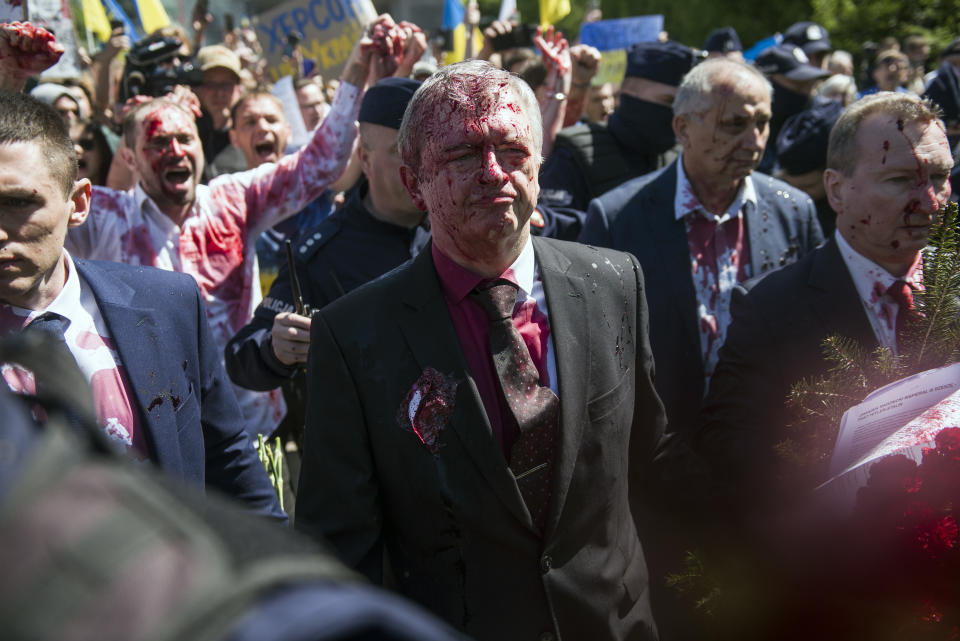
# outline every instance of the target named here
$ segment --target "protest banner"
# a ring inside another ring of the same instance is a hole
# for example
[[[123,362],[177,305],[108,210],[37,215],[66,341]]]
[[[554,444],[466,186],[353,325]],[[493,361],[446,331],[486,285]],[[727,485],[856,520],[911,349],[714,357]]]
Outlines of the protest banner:
[[[584,24],[580,32],[580,42],[595,47],[603,53],[597,74],[591,83],[596,86],[606,83],[620,83],[623,79],[626,67],[626,49],[633,43],[655,41],[662,30],[664,20],[661,14],[639,16],[617,19],[603,20]]]
[[[655,41],[663,29],[664,15],[657,14],[653,15],[640,16],[591,22],[583,25],[580,32],[580,42],[594,47],[601,51],[624,50],[634,43],[641,42]]]
[[[26,0],[0,0],[0,22],[5,23],[10,23],[16,21],[24,21],[27,17],[27,5]]]
[[[375,19],[377,14],[371,0],[293,0],[257,16],[257,31],[264,50],[268,72],[274,82],[287,75],[293,75],[293,68],[289,61],[284,59],[290,52],[287,37],[291,32],[304,36],[299,46],[304,58],[313,60],[323,78],[337,78],[366,24]]]
[[[81,74],[77,52],[77,44],[73,21],[68,0],[30,0],[27,9],[28,18],[34,25],[42,27],[55,34],[57,41],[64,46],[65,51],[58,62],[43,73],[43,78],[79,78]]]

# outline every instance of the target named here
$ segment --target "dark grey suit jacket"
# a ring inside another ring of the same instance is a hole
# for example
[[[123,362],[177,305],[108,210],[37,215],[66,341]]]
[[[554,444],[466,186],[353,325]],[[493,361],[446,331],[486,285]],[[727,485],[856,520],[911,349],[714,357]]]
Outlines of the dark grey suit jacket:
[[[785,427],[792,418],[784,403],[792,385],[802,379],[825,373],[827,364],[822,355],[822,340],[833,334],[857,340],[864,349],[872,351],[878,343],[835,240],[831,240],[797,263],[760,279],[755,279],[734,290],[732,302],[732,320],[701,416],[701,424],[697,436],[698,450],[708,459],[719,476],[737,485],[743,483],[755,486],[755,480],[768,474],[767,462],[773,462],[772,446],[786,436]]]
[[[561,417],[553,500],[544,537],[537,533],[491,428],[449,314],[430,251],[328,306],[313,321],[308,375],[308,414],[295,527],[330,542],[348,564],[379,580],[382,545],[386,548],[399,591],[477,639],[534,639],[547,632],[565,639],[656,639],[649,603],[647,570],[634,519],[636,494],[664,425],[664,413],[653,387],[642,274],[634,259],[626,254],[534,237],[534,249],[546,296],[557,364]],[[458,384],[452,414],[441,433],[436,456],[412,432],[402,429],[397,416],[405,396],[427,367],[434,368]]]
[[[689,434],[695,428],[697,411],[704,396],[704,375],[696,297],[685,225],[675,217],[674,203],[677,178],[676,161],[654,178],[640,177],[592,201],[580,241],[630,252],[638,259],[647,281],[647,302],[651,311],[650,338],[656,365],[656,388],[665,406],[671,431]],[[757,208],[748,210],[746,221],[753,277],[787,265],[813,250],[823,239],[813,203],[807,195],[772,177],[755,173],[753,177],[758,203]]]

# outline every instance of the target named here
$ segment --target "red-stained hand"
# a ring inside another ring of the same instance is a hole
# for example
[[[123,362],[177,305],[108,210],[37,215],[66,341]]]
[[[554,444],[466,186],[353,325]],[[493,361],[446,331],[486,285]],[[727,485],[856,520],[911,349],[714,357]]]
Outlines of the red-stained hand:
[[[403,32],[389,14],[381,14],[377,19],[368,25],[353,49],[342,74],[341,79],[353,85],[362,88],[365,84],[372,84],[383,78],[393,74],[403,56]]]
[[[202,110],[200,100],[190,88],[184,85],[176,85],[172,91],[163,97],[176,103],[193,114],[196,119],[202,117]]]
[[[425,35],[418,25],[407,21],[401,21],[398,26],[402,33],[403,37],[403,54],[396,70],[393,75],[397,76],[406,77],[410,76],[414,65],[421,57],[428,47]]]
[[[3,87],[20,91],[27,79],[41,73],[55,64],[64,52],[64,48],[49,31],[28,23],[13,22],[8,24],[0,24],[0,73],[3,77]]]
[[[375,45],[375,49],[372,59],[375,78],[371,77],[371,83],[394,74],[399,66],[404,54],[404,31],[390,19],[390,21],[380,20],[374,23],[369,35]]]
[[[553,72],[560,76],[565,76],[571,72],[571,61],[568,42],[559,31],[554,31],[554,27],[550,25],[545,32],[539,26],[534,39],[534,43],[540,51],[549,74]]]

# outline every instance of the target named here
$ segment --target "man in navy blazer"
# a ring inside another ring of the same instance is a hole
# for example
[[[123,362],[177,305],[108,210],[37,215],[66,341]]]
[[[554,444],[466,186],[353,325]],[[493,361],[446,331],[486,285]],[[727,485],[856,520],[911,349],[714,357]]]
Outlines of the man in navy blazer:
[[[736,289],[733,298],[733,319],[703,411],[697,435],[697,449],[708,460],[715,473],[740,504],[746,503],[744,491],[762,499],[769,499],[777,460],[772,447],[787,436],[786,427],[793,418],[784,403],[793,383],[825,373],[829,365],[822,356],[822,340],[832,335],[856,340],[866,353],[883,346],[896,355],[899,350],[897,326],[913,299],[902,294],[904,286],[917,291],[922,285],[921,251],[927,244],[931,223],[949,200],[951,189],[949,177],[953,163],[944,125],[930,104],[911,94],[882,92],[853,103],[839,119],[831,132],[824,184],[830,204],[837,215],[837,229],[826,244],[796,264]]]
[[[655,360],[657,391],[665,406],[671,432],[688,433],[692,429],[729,322],[729,296],[735,283],[793,262],[823,242],[813,203],[807,195],[767,175],[751,174],[764,152],[771,111],[770,84],[754,68],[734,60],[716,59],[699,64],[683,79],[674,106],[673,128],[682,147],[682,157],[656,175],[637,178],[591,202],[580,242],[628,251],[637,257],[647,280],[646,296],[650,309],[650,338]]]
[[[242,428],[241,414],[214,345],[196,283],[187,275],[110,263],[74,261],[62,246],[68,227],[81,225],[89,212],[91,189],[88,179],[77,180],[77,159],[65,125],[53,108],[23,94],[0,90],[0,331],[45,331],[64,342],[93,388],[96,418],[110,439],[120,444],[132,458],[153,461],[172,476],[197,485],[215,487],[262,514],[286,520],[268,478]],[[5,382],[16,391],[31,393],[37,391],[31,372],[7,364],[1,371]]]

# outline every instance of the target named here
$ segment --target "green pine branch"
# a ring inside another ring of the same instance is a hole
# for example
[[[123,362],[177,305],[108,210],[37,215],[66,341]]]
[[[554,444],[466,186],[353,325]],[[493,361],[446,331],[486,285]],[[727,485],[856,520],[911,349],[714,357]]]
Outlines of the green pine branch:
[[[788,437],[776,445],[776,451],[787,467],[783,477],[806,477],[812,482],[822,482],[843,414],[872,391],[886,384],[916,373],[960,361],[960,219],[957,203],[950,203],[940,214],[932,227],[928,246],[923,252],[923,290],[914,294],[916,314],[911,317],[896,357],[887,348],[879,347],[868,353],[854,340],[836,335],[827,337],[822,344],[822,353],[830,368],[824,376],[799,381],[792,386],[787,401],[797,418],[789,427]]]

